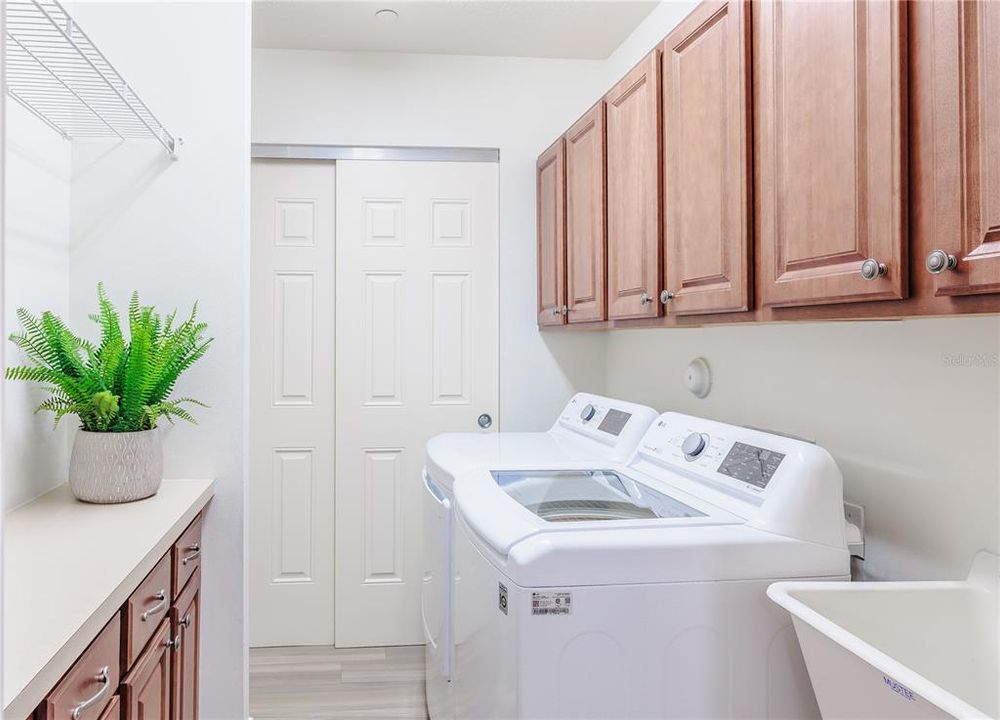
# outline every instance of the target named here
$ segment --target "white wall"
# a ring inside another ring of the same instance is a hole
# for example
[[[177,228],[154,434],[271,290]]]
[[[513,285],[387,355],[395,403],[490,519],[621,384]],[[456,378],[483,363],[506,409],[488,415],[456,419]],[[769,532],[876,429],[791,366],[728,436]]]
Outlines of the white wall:
[[[206,517],[204,545],[201,716],[210,719],[246,717],[246,643],[244,597],[244,403],[246,359],[249,135],[249,6],[242,3],[76,3],[73,14],[170,130],[186,140],[175,162],[154,142],[122,143],[76,141],[73,146],[71,291],[71,321],[81,325],[95,306],[95,283],[104,280],[113,299],[123,306],[136,288],[145,302],[186,311],[196,299],[216,341],[207,356],[181,379],[178,390],[209,402],[211,409],[198,410],[200,425],[171,428],[165,446],[167,477],[213,477],[217,491]]]
[[[535,315],[535,161],[540,150],[552,142],[600,93],[593,78],[602,70],[600,62],[509,58],[269,50],[254,50],[252,133],[254,142],[495,147],[500,149],[500,424],[503,429],[539,429],[548,426],[574,388],[600,389],[603,384],[604,341],[599,334],[537,333]]]
[[[876,579],[964,577],[973,554],[982,548],[998,551],[1000,454],[1000,384],[997,360],[1000,349],[1000,322],[996,318],[949,319],[620,331],[607,333],[606,393],[668,409],[739,423],[771,428],[813,438],[832,453],[844,471],[846,496],[866,505],[868,542],[863,574]],[[606,87],[657,44],[696,4],[663,2],[612,55],[595,82]],[[696,356],[707,357],[716,379],[710,397],[700,401],[683,388],[683,368]]]
[[[6,227],[4,301],[3,356],[5,366],[27,364],[27,358],[5,338],[20,327],[15,315],[17,308],[22,306],[36,315],[47,309],[66,319],[69,307],[70,167],[70,144],[17,103],[9,101],[7,109],[6,182]],[[50,413],[33,414],[34,409],[48,394],[35,384],[8,382],[3,399],[6,422],[3,435],[4,477],[4,502],[9,510],[66,481],[68,462],[67,430],[75,423],[68,417],[55,432]]]

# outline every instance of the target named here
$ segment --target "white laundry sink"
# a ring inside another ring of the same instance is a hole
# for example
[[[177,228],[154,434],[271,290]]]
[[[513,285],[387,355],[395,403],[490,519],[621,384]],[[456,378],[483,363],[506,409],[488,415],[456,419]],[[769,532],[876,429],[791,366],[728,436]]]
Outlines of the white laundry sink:
[[[998,591],[1000,557],[982,551],[977,555],[966,582],[781,582],[770,585],[767,596],[790,612],[821,712],[825,719],[887,720],[893,718],[997,718],[1000,713],[1000,665],[998,661],[1000,598]]]

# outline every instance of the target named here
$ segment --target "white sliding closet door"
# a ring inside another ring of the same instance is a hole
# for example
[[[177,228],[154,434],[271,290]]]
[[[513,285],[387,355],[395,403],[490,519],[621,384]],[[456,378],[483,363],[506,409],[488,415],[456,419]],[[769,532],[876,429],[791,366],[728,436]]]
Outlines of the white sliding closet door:
[[[422,644],[420,612],[422,520],[421,472],[427,439],[440,432],[477,431],[480,414],[492,415],[492,430],[497,428],[498,378],[498,167],[495,163],[346,161],[337,163],[336,600],[336,645],[343,646]]]
[[[333,644],[334,638],[334,280],[334,164],[314,161],[259,160],[252,163],[252,226],[251,269],[249,505],[249,601],[250,641],[252,646]]]

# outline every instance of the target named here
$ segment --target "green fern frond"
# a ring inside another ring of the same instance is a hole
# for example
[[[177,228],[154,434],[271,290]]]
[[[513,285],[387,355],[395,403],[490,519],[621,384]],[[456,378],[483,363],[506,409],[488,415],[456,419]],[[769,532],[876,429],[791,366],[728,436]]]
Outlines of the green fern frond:
[[[197,320],[197,303],[187,318],[178,324],[176,309],[163,318],[150,306],[142,306],[137,292],[131,295],[127,316],[129,339],[125,339],[119,314],[107,296],[103,284],[98,284],[98,312],[89,317],[100,327],[100,340],[97,345],[71,332],[62,319],[50,312],[36,316],[21,308],[17,314],[23,330],[10,335],[11,342],[19,348],[32,364],[8,368],[4,374],[8,379],[42,383],[49,396],[36,410],[53,412],[56,423],[67,414],[78,414],[84,430],[122,432],[155,428],[159,419],[196,421],[182,403],[208,407],[203,402],[187,397],[174,399],[170,397],[179,377],[206,353],[212,339],[203,337],[208,325]]]

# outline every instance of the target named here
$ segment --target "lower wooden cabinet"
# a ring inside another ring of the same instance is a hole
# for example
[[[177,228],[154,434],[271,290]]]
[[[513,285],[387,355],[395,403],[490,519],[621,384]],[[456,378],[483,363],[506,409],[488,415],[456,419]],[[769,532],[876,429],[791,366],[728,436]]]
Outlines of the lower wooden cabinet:
[[[37,713],[39,720],[96,720],[103,717],[103,713],[118,687],[120,675],[121,622],[117,614],[104,628],[43,702]]]
[[[196,570],[179,596],[171,610],[170,624],[175,645],[172,669],[172,704],[174,720],[197,720],[198,714],[200,652],[200,601],[201,579],[200,570]]]
[[[126,603],[107,624],[37,709],[34,720],[198,720],[201,606],[201,520],[198,516],[133,592]]]
[[[123,720],[171,720],[170,706],[171,694],[171,658],[174,645],[171,636],[171,623],[164,621],[143,653],[123,681],[122,686],[125,714]]]
[[[116,695],[112,696],[111,700],[98,720],[121,720],[121,700],[120,695]]]

